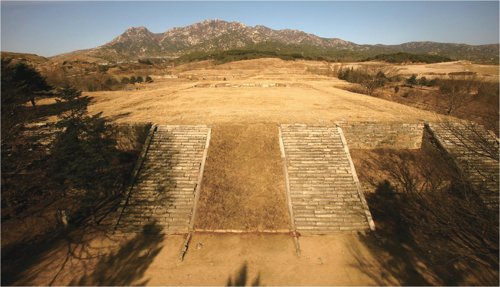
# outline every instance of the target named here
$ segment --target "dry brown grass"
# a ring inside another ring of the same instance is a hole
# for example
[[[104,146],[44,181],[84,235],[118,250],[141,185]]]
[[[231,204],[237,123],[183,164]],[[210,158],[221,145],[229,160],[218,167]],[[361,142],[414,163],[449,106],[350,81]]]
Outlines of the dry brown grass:
[[[487,65],[473,64],[468,61],[460,61],[426,64],[394,64],[382,62],[371,61],[369,62],[364,62],[344,63],[332,64],[332,66],[338,66],[358,68],[373,67],[380,67],[392,69],[396,69],[398,73],[404,76],[409,76],[413,74],[420,76],[425,76],[429,79],[430,78],[447,76],[449,73],[464,72],[475,72],[480,76],[488,80],[495,81],[499,80],[499,65]]]
[[[190,71],[201,76],[215,75],[220,72],[232,74],[227,81],[176,79],[158,79],[153,83],[132,91],[94,92],[85,94],[93,98],[93,102],[89,109],[94,113],[103,112],[105,116],[118,117],[120,122],[143,122],[152,121],[162,124],[168,123],[181,124],[249,123],[263,122],[272,123],[331,123],[337,121],[413,121],[435,120],[435,114],[392,102],[350,92],[334,87],[335,84],[341,82],[335,78],[309,74],[299,67],[283,68],[279,66],[274,70],[267,60],[262,63],[262,70],[252,70],[236,67],[222,71],[215,69]],[[219,83],[235,84],[241,87],[207,87],[207,84],[214,85]],[[286,84],[286,87],[264,87],[274,83]],[[255,85],[252,87],[243,87],[246,85]]]
[[[290,226],[285,194],[285,187],[277,133],[277,126],[272,124],[265,124],[243,125],[217,125],[212,127],[212,136],[204,173],[203,184],[197,211],[198,216],[195,222],[195,227],[205,229],[237,229],[241,230],[286,229]]]
[[[345,82],[335,78],[309,72],[315,69],[326,69],[328,63],[308,61],[285,61],[277,59],[258,59],[217,65],[207,61],[182,65],[165,72],[177,78],[164,78],[160,75],[155,76],[155,82],[132,91],[95,92],[86,94],[94,99],[90,111],[95,112],[103,112],[106,116],[120,117],[119,121],[130,122],[140,122],[153,121],[159,123],[197,124],[270,122],[275,123],[321,123],[346,120],[351,121],[428,121],[437,119],[433,113],[356,93],[345,91]],[[465,62],[453,62],[443,64],[390,66],[386,69],[397,69],[403,73],[424,75],[472,70],[498,76],[497,66],[471,65]],[[240,87],[210,87],[218,84],[236,85]],[[353,65],[381,65],[381,63],[353,63]],[[277,83],[287,87],[264,87]],[[330,64],[332,69],[339,64]]]

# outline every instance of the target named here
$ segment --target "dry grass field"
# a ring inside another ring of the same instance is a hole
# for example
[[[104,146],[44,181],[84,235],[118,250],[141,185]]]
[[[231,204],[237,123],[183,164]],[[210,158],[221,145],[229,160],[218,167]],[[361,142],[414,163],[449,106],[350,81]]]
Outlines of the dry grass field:
[[[214,67],[209,63],[205,63],[206,67],[200,64],[187,64],[195,70],[184,71],[183,67],[176,68],[178,79],[155,78],[155,83],[146,85],[137,85],[136,90],[128,91],[90,92],[85,94],[93,98],[90,112],[101,112],[119,122],[141,122],[152,121],[162,124],[195,124],[234,123],[332,123],[336,121],[417,121],[433,120],[437,117],[434,114],[388,101],[346,91],[335,87],[339,81],[335,78],[313,74],[306,70],[309,65],[325,65],[317,62],[288,62],[276,59],[262,59],[230,63]],[[223,79],[213,81],[216,76]]]
[[[470,71],[477,72],[477,76],[486,80],[498,80],[498,66],[471,64],[465,61],[431,64],[393,65],[374,62],[337,64],[309,61],[285,61],[278,59],[259,59],[215,65],[208,61],[185,64],[172,68],[167,71],[156,71],[153,84],[136,84],[133,90],[91,92],[85,93],[93,99],[91,112],[101,112],[119,122],[138,122],[152,121],[163,124],[168,123],[184,124],[199,123],[253,123],[257,122],[276,123],[329,123],[339,121],[425,121],[437,119],[433,113],[412,108],[389,101],[350,92],[343,89],[350,84],[326,75],[337,66],[375,66],[396,71],[403,76],[414,74],[430,78],[448,75],[448,73]],[[168,78],[160,73],[169,73]]]
[[[444,76],[448,75],[449,73],[464,72],[475,72],[483,79],[491,81],[498,81],[499,77],[499,70],[497,65],[488,65],[474,64],[468,61],[458,61],[427,64],[393,64],[382,62],[371,61],[369,62],[364,62],[333,64],[337,66],[347,66],[356,68],[363,67],[380,67],[396,71],[399,75],[408,76],[415,74],[418,76],[425,76],[429,78]]]

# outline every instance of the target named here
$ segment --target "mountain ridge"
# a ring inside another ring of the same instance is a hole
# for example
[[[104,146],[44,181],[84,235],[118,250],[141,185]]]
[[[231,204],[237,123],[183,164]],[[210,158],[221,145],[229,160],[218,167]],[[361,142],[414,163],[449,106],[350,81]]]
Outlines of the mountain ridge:
[[[248,26],[239,22],[232,22],[217,19],[213,20],[207,20],[182,27],[174,27],[162,33],[153,33],[144,26],[130,27],[124,32],[107,43],[98,47],[56,55],[55,59],[70,55],[92,57],[106,61],[135,60],[142,58],[165,58],[172,59],[192,53],[210,53],[223,51],[252,49],[257,50],[285,50],[289,53],[308,53],[316,55],[323,55],[325,59],[334,61],[353,60],[369,57],[377,54],[398,52],[417,53],[445,56],[459,60],[469,60],[485,63],[498,63],[499,44],[472,45],[455,43],[446,43],[427,41],[413,41],[395,45],[375,44],[358,44],[338,38],[326,38],[298,30],[290,29],[275,30],[262,25]]]

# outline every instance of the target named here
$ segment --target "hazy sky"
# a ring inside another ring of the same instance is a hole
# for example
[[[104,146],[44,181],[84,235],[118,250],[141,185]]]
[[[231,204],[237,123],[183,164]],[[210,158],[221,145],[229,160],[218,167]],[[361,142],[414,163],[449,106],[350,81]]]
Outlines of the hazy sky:
[[[361,44],[396,44],[412,41],[431,41],[476,44],[499,43],[499,5],[498,1],[484,2],[293,2],[113,2],[9,2],[1,1],[1,51],[29,52],[45,56],[50,56],[75,50],[95,47],[106,43],[132,26],[145,26],[154,33],[163,32],[173,27],[184,26],[207,19],[218,19],[241,22],[247,25],[264,25],[274,29],[288,28],[301,30],[324,37],[335,37]]]

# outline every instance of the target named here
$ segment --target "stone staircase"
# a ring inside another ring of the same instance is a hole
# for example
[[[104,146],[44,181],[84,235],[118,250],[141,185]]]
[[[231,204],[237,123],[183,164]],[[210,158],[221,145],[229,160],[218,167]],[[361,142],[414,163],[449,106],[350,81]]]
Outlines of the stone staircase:
[[[190,229],[197,198],[198,186],[202,177],[204,159],[209,140],[210,129],[205,126],[160,126],[156,127],[151,139],[141,167],[128,197],[117,225],[117,230],[124,232],[140,232],[146,224],[154,222],[163,228],[163,232],[167,234],[187,233]]]
[[[341,128],[336,126],[331,127],[299,125],[280,125],[280,137],[282,153],[286,163],[285,170],[289,196],[290,210],[293,219],[294,229],[301,233],[318,234],[325,234],[342,231],[348,231],[355,232],[374,228],[374,224],[361,188]]]
[[[499,144],[494,134],[489,132],[481,126],[476,124],[446,123],[431,123],[426,125],[426,127],[436,141],[439,147],[445,150],[450,156],[461,172],[465,179],[469,181],[474,189],[478,191],[484,203],[493,208],[498,208],[499,196],[499,165],[498,152]]]

